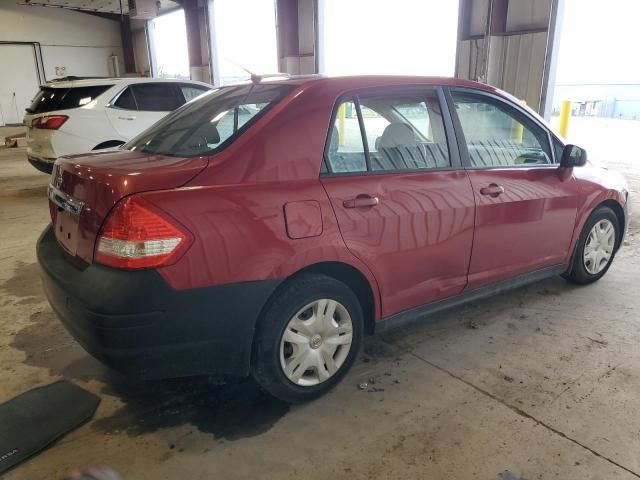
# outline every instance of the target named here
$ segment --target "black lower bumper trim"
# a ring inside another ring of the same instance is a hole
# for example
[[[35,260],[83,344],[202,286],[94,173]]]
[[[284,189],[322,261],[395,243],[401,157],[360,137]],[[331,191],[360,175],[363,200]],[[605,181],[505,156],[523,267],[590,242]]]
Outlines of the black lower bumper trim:
[[[28,155],[27,158],[30,164],[40,171],[44,173],[51,174],[53,169],[54,161],[48,161],[35,157]]]
[[[55,238],[52,230],[49,226],[38,240],[37,251],[45,292],[52,307],[75,339],[92,355],[107,365],[124,373],[147,378],[163,378],[205,374],[244,376],[249,373],[254,328],[262,308],[281,280],[270,280],[240,283],[182,291],[172,290],[156,270],[125,271],[94,264],[81,269],[71,263]]]

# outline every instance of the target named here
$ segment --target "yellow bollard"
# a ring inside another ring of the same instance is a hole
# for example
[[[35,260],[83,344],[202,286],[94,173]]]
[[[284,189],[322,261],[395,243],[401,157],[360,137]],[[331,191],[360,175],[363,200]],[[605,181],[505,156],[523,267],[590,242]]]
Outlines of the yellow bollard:
[[[338,131],[339,129],[339,145],[344,147],[345,143],[345,117],[346,119],[345,105],[346,104],[342,103],[339,108],[338,114],[339,126]]]
[[[560,112],[559,125],[558,129],[561,136],[566,139],[568,134],[569,121],[571,117],[571,112],[572,102],[568,100],[562,101]]]
[[[523,125],[515,120],[513,120],[512,131],[512,137],[515,142],[522,145],[523,139],[524,128]],[[523,105],[527,104],[525,100],[520,100],[520,101]]]

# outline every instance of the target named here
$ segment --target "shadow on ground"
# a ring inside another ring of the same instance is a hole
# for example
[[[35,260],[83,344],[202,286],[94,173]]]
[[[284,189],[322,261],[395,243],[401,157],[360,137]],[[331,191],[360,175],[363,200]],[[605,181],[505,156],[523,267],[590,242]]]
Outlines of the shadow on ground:
[[[16,333],[10,346],[25,352],[27,365],[48,369],[51,373],[72,380],[87,382],[94,380],[104,384],[101,393],[118,397],[125,404],[112,415],[93,422],[92,426],[95,430],[109,433],[126,432],[130,437],[152,432],[164,428],[190,424],[205,433],[211,433],[217,438],[230,440],[257,435],[269,430],[289,409],[289,405],[273,398],[259,388],[254,382],[247,380],[236,383],[217,385],[207,378],[199,377],[158,381],[136,381],[128,379],[109,369],[90,356],[72,339],[53,312],[48,309],[31,315],[32,324]]]
[[[131,437],[165,428],[188,424],[195,426],[200,432],[213,434],[218,439],[233,440],[262,434],[275,425],[290,410],[290,405],[276,399],[260,389],[253,381],[249,380],[222,385],[212,385],[207,378],[180,379],[132,384],[130,380],[113,381],[105,387],[105,392],[119,397],[127,404],[111,416],[97,420],[91,425],[94,430],[110,433],[125,432]]]

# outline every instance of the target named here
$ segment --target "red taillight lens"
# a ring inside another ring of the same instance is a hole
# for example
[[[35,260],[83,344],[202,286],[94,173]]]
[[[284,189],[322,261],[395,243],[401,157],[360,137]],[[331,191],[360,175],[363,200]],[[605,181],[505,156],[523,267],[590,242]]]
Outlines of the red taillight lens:
[[[51,116],[45,116],[34,119],[31,125],[33,128],[42,129],[46,129],[57,130],[67,121],[69,117],[65,115],[53,115]]]
[[[138,196],[130,196],[118,203],[108,216],[98,236],[95,260],[100,263],[117,268],[129,269],[153,268],[167,265],[176,261],[186,250],[192,242],[192,238],[189,232],[166,214]]]

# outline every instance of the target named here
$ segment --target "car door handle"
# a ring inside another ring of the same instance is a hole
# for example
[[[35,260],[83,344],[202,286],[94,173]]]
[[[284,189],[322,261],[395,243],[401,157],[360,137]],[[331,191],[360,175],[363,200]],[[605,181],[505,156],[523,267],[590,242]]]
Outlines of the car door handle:
[[[492,197],[494,198],[499,196],[500,195],[505,192],[505,191],[504,187],[494,183],[493,183],[488,186],[480,189],[480,193],[483,195]]]
[[[342,205],[346,208],[354,208],[373,207],[378,205],[379,201],[378,197],[367,195],[369,194],[361,194],[356,197],[352,199],[344,200]]]
[[[134,116],[118,116],[119,119],[124,120],[134,120],[137,118]]]

